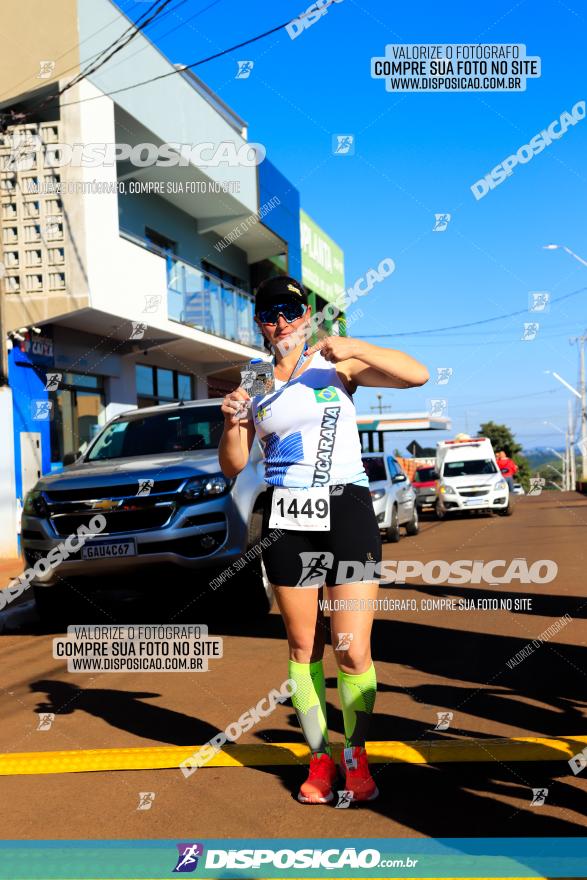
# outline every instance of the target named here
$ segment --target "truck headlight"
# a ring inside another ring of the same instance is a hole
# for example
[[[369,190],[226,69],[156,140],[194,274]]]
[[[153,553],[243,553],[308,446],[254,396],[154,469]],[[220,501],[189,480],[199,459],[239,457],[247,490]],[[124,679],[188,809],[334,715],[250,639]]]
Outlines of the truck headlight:
[[[448,485],[441,485],[440,488],[440,493],[443,494],[452,495],[457,494],[455,490],[452,486]]]
[[[506,481],[502,480],[498,480],[494,485],[494,491],[499,491],[504,490],[508,487]]]
[[[386,489],[374,489],[370,490],[370,494],[373,501],[378,500],[384,497],[386,493]]]
[[[220,496],[227,494],[234,483],[234,479],[229,479],[220,473],[219,474],[205,475],[191,479],[187,482],[180,493],[180,497],[187,502],[192,502]]]
[[[32,490],[26,494],[23,510],[25,514],[42,518],[46,518],[48,514],[48,511],[45,499],[42,492],[38,490]]]

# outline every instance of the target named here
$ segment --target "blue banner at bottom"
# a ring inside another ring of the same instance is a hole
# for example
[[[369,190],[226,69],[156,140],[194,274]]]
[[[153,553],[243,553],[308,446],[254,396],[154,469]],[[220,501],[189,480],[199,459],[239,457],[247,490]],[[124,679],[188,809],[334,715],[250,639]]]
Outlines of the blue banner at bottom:
[[[376,878],[428,878],[573,878],[587,878],[587,837],[547,838],[339,839],[195,839],[190,840],[18,841],[0,841],[0,880],[154,880],[176,877],[179,873],[210,880],[234,878]]]

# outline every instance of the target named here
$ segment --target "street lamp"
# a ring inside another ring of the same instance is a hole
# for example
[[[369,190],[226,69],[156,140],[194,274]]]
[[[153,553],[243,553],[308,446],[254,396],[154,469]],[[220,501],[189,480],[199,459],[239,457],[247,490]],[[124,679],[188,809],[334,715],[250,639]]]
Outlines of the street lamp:
[[[564,245],[556,244],[550,244],[543,246],[543,249],[552,250],[558,249],[562,249],[583,265],[587,267],[587,261],[582,258],[572,251],[571,249]]]
[[[555,378],[572,393],[578,398],[581,399],[581,395],[579,391],[578,391],[558,374],[558,373],[554,371],[547,370],[544,372],[551,375]]]
[[[551,452],[560,459],[564,461],[564,456],[559,453],[558,451],[551,447],[547,447],[547,450]]]
[[[543,424],[548,425],[554,428],[562,434],[566,436],[566,432],[564,431],[558,426],[551,422],[546,420],[543,420]]]

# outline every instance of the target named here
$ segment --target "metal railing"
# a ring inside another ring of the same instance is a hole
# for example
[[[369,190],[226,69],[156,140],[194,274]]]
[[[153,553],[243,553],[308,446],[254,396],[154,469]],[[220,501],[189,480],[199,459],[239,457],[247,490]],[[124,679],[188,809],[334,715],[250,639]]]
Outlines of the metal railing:
[[[232,341],[263,349],[263,338],[254,321],[254,296],[161,249],[149,242],[121,229],[120,233],[122,237],[166,259],[167,275],[167,311],[170,319]]]

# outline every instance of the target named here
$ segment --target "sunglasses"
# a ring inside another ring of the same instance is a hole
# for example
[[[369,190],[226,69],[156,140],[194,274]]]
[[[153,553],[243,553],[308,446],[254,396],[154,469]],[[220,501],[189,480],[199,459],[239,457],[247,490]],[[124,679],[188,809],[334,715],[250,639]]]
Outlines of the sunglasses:
[[[292,301],[279,304],[274,304],[258,311],[257,316],[262,324],[277,324],[279,315],[283,315],[286,321],[290,323],[300,318],[305,314],[307,307],[304,303]]]

